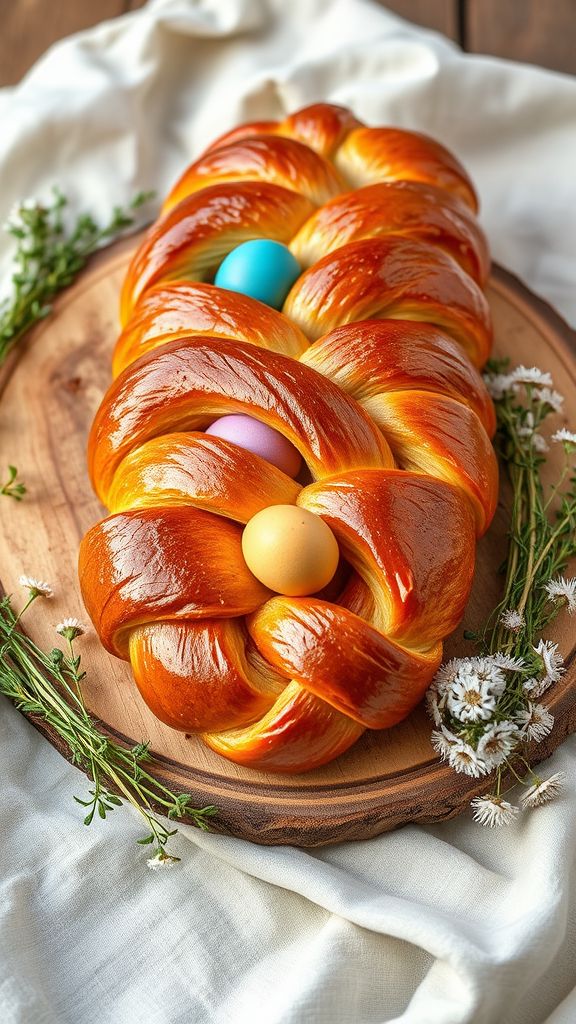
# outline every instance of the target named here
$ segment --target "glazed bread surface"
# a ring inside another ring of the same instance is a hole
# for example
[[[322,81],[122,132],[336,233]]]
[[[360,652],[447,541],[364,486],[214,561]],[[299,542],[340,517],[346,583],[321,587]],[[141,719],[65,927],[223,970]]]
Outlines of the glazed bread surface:
[[[402,720],[420,701],[442,659],[442,642],[462,618],[473,576],[476,538],[489,527],[497,501],[497,467],[492,444],[495,415],[480,373],[491,349],[491,320],[483,289],[489,272],[489,251],[476,219],[477,201],[473,186],[459,162],[433,139],[403,129],[366,127],[344,108],[318,103],[277,122],[245,124],[216,141],[179,179],[130,263],[122,293],[122,330],[113,354],[114,379],[95,418],[89,441],[89,467],[94,488],[111,513],[88,532],[80,548],[80,578],[85,605],[107,650],[130,661],[139,691],[156,716],[175,729],[198,733],[210,748],[241,764],[269,771],[300,772],[319,766],[347,750],[366,729],[387,729]],[[338,541],[341,564],[327,589],[305,598],[271,593],[252,575],[242,556],[242,528],[261,508],[293,503],[323,518]],[[223,258],[236,246],[259,237],[286,243],[303,269],[280,311],[212,283]],[[233,412],[257,418],[281,433],[300,451],[306,468],[297,480],[230,441],[204,432],[215,419]]]

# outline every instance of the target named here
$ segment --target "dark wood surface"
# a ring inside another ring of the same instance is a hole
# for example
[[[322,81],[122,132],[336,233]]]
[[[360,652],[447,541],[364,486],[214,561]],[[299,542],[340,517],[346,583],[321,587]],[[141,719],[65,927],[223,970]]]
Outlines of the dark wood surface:
[[[466,50],[539,65],[576,75],[576,0],[379,0],[385,6],[409,20],[441,32],[456,41]],[[117,17],[144,5],[143,0],[18,0],[0,0],[0,85],[12,84],[18,81],[45,50],[58,39],[110,18]]]
[[[322,768],[294,777],[258,772],[226,761],[199,742],[160,723],[145,706],[132,679],[128,664],[106,654],[93,630],[80,641],[86,676],[83,687],[89,708],[111,734],[134,742],[149,739],[157,760],[153,771],[177,792],[190,792],[195,806],[213,803],[220,809],[213,828],[258,842],[315,846],[370,837],[412,821],[429,822],[450,817],[464,809],[472,796],[490,789],[490,781],[459,776],[437,760],[430,744],[431,724],[420,707],[394,730],[367,731],[348,752]],[[0,582],[6,593],[22,594],[16,580],[22,571],[51,582],[55,589],[54,599],[37,603],[24,623],[34,640],[47,650],[55,645],[54,624],[70,615],[84,618],[77,577],[77,550],[82,534],[103,514],[86,477],[86,439],[92,418],[110,378],[110,357],[117,331],[118,294],[133,239],[99,256],[75,285],[58,300],[56,313],[26,339],[0,377],[0,466],[12,462],[17,445],[19,471],[29,490],[23,503],[7,502],[0,520]],[[554,313],[505,272],[496,269],[487,291],[495,322],[496,354],[509,354],[514,361],[548,368],[565,392],[568,422],[576,417],[576,346],[573,333]],[[445,645],[445,657],[470,652],[471,645],[462,640],[462,629],[478,627],[498,600],[500,581],[497,571],[505,550],[509,497],[504,486],[495,522],[479,545],[475,583],[464,622]],[[552,734],[529,752],[533,761],[546,757],[576,726],[576,669],[574,625],[565,613],[553,624],[553,634],[569,664],[566,676],[546,695],[557,721]],[[65,757],[70,754],[49,729],[36,723]],[[563,461],[560,445],[552,447],[551,459]]]
[[[108,19],[117,17],[144,5],[145,0],[0,0],[0,85],[12,84],[18,81],[41,55],[56,41],[66,36],[76,33]]]
[[[472,52],[487,54],[533,64],[539,64],[558,71],[576,74],[576,0],[468,0],[465,6],[464,31],[464,47]]]
[[[457,0],[381,0],[381,4],[402,17],[417,24],[440,32],[454,40],[459,41],[459,13]]]

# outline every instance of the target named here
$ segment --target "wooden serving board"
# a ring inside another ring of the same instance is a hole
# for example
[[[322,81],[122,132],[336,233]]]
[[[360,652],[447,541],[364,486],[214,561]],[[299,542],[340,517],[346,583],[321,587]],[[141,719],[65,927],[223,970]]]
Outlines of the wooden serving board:
[[[212,828],[260,843],[312,846],[369,838],[408,822],[429,822],[451,817],[463,809],[473,795],[486,791],[489,783],[458,775],[437,760],[429,743],[431,725],[421,707],[395,729],[366,733],[353,748],[328,766],[297,777],[265,774],[227,762],[193,738],[170,729],[154,718],[139,696],[128,665],[105,653],[93,631],[81,640],[87,705],[109,733],[132,744],[148,738],[157,760],[153,771],[177,792],[191,792],[195,807],[213,803],[220,809]],[[37,602],[25,625],[36,642],[51,649],[55,642],[54,625],[67,615],[85,618],[76,573],[77,549],[83,533],[105,513],[91,491],[85,464],[86,440],[93,416],[110,379],[110,356],[117,332],[117,295],[128,258],[137,241],[129,239],[100,255],[57,305],[54,315],[40,326],[14,354],[0,381],[0,468],[14,462],[29,491],[21,504],[2,498],[0,512],[0,580],[5,592],[17,593],[21,572],[52,582],[55,598]],[[496,328],[496,353],[510,355],[514,363],[535,364],[551,372],[557,386],[566,396],[566,420],[576,422],[576,336],[558,316],[505,271],[495,268],[488,291]],[[464,623],[446,644],[446,657],[473,652],[462,638],[462,629],[478,627],[497,602],[499,581],[496,571],[503,558],[508,517],[505,485],[493,527],[479,546],[476,580]],[[567,660],[568,672],[548,697],[557,722],[551,735],[531,751],[534,761],[545,758],[576,726],[574,630],[564,613],[554,626],[553,636]],[[69,751],[44,723],[34,723],[66,757]]]

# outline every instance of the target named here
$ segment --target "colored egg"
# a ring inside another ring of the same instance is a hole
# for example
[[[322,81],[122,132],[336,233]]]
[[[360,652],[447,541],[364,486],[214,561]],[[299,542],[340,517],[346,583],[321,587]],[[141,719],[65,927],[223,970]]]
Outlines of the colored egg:
[[[242,536],[242,549],[245,561],[254,576],[272,591],[288,596],[303,596],[316,593],[329,583],[335,573],[339,560],[339,548],[334,534],[323,520],[311,512],[294,505],[274,505],[261,510],[248,521]]]
[[[291,477],[296,477],[301,467],[302,459],[297,449],[278,431],[253,417],[240,414],[233,414],[221,417],[212,423],[205,432],[232,442],[264,459]]]
[[[243,243],[231,251],[221,263],[214,280],[214,284],[220,287],[245,294],[277,309],[281,308],[293,284],[302,271],[299,264],[288,248],[281,243],[267,239],[257,239]]]

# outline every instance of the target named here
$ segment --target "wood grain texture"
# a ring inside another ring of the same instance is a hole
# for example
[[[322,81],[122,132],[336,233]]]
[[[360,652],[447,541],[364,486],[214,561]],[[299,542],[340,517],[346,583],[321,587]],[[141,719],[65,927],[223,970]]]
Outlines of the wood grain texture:
[[[517,61],[544,66],[561,72],[576,73],[576,6],[573,0],[480,0],[467,0],[464,9],[465,39],[459,40],[466,50],[476,53],[488,54]]]
[[[457,0],[379,0],[386,8],[407,20],[442,33],[452,39],[458,40],[458,5]]]
[[[84,0],[61,0],[48,4],[42,0],[0,0],[0,20],[2,27],[0,38],[0,86],[16,83],[51,45],[62,38],[124,13],[129,9],[125,0],[100,0],[97,4]]]
[[[537,64],[565,72],[576,73],[576,48],[574,44],[574,22],[575,10],[573,0],[550,0],[549,4],[538,0],[377,0],[385,7],[409,21],[440,32],[457,42],[466,50]],[[50,5],[48,17],[46,3],[41,0],[0,0],[0,17],[2,24],[0,39],[0,86],[16,83],[39,57],[58,39],[144,6],[146,0],[102,0],[97,4],[84,0],[62,0]]]
[[[438,762],[429,743],[431,725],[420,708],[395,729],[367,733],[345,755],[321,769],[293,778],[256,772],[220,758],[195,739],[169,729],[154,718],[138,694],[127,664],[107,655],[93,632],[82,639],[82,652],[88,672],[85,687],[89,707],[112,735],[131,742],[149,738],[157,759],[155,773],[177,791],[191,792],[195,805],[215,804],[220,808],[214,828],[264,844],[289,843],[311,846],[370,837],[410,821],[430,822],[449,817],[462,810],[474,794],[486,791],[490,782],[459,776]],[[54,624],[69,614],[84,618],[76,572],[77,547],[83,534],[104,512],[89,488],[84,447],[92,418],[110,378],[110,358],[117,331],[118,294],[133,239],[98,257],[77,284],[61,299],[53,316],[32,333],[4,370],[0,382],[0,465],[16,461],[29,492],[21,505],[7,501],[2,506],[0,524],[0,580],[6,592],[18,592],[17,577],[23,572],[51,580],[55,587],[55,598],[37,603],[27,623],[34,641],[50,648],[55,643]],[[566,395],[568,420],[576,418],[576,345],[573,333],[549,308],[532,296],[511,276],[496,269],[488,291],[496,326],[497,352],[509,354],[515,362],[537,363],[550,371]],[[509,496],[504,486],[494,525],[480,544],[475,584],[463,626],[476,627],[497,600],[499,582],[496,570],[504,553]],[[530,752],[534,760],[544,758],[576,727],[574,631],[566,615],[554,623],[554,635],[569,663],[567,675],[549,694],[557,722],[552,735]],[[459,629],[446,645],[446,656],[471,652]],[[67,757],[67,750],[43,723],[35,723]]]

